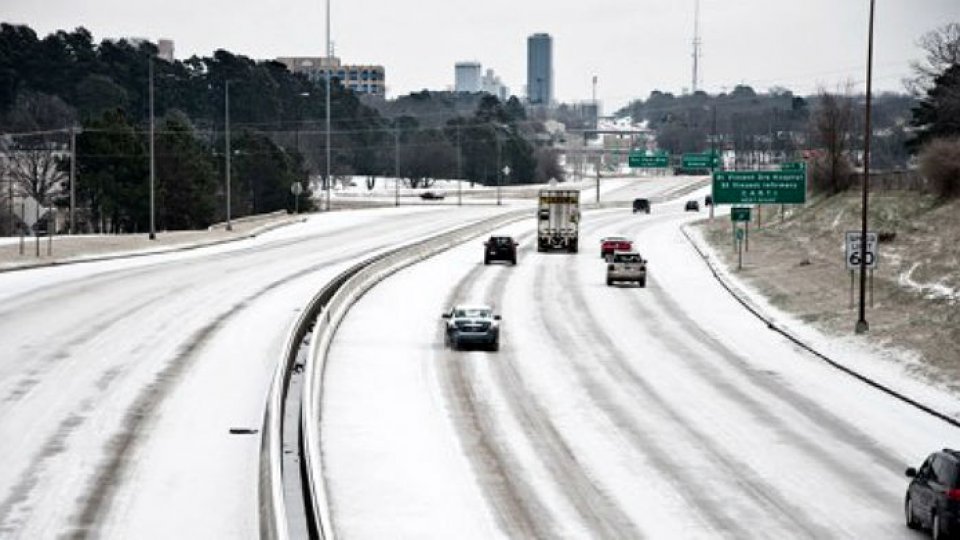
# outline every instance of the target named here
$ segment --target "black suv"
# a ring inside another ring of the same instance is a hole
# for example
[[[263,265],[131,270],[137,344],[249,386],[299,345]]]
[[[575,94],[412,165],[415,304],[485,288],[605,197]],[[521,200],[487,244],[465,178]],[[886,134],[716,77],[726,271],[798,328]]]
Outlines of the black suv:
[[[484,265],[489,264],[493,261],[506,261],[515,266],[517,260],[517,249],[518,243],[514,241],[512,237],[506,236],[491,236],[484,244]]]
[[[699,212],[699,202],[696,200],[688,200],[685,205],[685,211],[695,211]]]
[[[906,469],[906,475],[912,479],[908,487],[905,502],[905,514],[907,527],[915,529],[930,528],[934,539],[957,536],[960,524],[960,484],[958,476],[960,469],[960,452],[948,449],[929,455],[919,469],[910,468]]]
[[[633,200],[633,213],[642,212],[649,214],[651,210],[650,205],[650,200],[643,198],[638,198]]]

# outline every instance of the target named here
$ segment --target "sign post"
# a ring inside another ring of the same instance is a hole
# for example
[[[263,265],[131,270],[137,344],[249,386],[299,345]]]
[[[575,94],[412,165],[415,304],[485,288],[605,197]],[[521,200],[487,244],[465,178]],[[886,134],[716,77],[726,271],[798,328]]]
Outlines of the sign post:
[[[303,188],[300,182],[293,182],[290,189],[295,198],[295,214],[299,214],[299,196],[303,193]]]

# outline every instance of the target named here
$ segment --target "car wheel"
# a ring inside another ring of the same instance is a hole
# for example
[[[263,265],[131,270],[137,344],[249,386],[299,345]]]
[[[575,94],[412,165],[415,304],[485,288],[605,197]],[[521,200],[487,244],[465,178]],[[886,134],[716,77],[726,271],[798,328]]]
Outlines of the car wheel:
[[[515,265],[514,266],[518,263],[517,262],[516,258],[514,258],[510,260],[511,265]]]
[[[608,286],[612,286],[614,282],[613,280],[609,279],[606,280],[606,285]]]
[[[499,351],[499,341],[495,341],[490,345],[490,349],[492,352],[496,352]]]
[[[905,503],[905,508],[906,526],[911,529],[920,529],[918,522],[916,521],[913,509],[912,499],[908,496]]]
[[[646,281],[644,277],[643,279],[639,280],[638,283],[639,287],[644,288],[645,288],[646,284]]]

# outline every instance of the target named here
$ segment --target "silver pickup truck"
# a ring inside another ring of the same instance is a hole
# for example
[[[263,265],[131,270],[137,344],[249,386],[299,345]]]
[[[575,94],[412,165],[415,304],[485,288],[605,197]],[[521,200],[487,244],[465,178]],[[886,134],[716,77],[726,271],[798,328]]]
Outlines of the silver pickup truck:
[[[635,252],[614,252],[607,266],[606,282],[609,287],[618,282],[636,282],[641,287],[645,287],[646,281],[646,267],[647,261],[643,259],[639,253]]]

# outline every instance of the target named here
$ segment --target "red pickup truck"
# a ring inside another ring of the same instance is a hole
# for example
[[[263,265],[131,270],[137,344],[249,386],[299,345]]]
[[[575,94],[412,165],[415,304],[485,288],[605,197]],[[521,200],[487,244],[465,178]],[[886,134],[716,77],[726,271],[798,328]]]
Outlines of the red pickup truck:
[[[631,251],[633,247],[632,241],[631,240],[621,236],[613,236],[611,237],[605,237],[601,239],[601,257],[606,258],[617,251]]]

